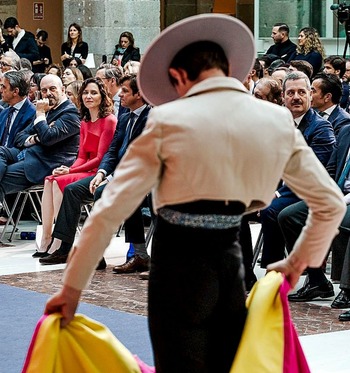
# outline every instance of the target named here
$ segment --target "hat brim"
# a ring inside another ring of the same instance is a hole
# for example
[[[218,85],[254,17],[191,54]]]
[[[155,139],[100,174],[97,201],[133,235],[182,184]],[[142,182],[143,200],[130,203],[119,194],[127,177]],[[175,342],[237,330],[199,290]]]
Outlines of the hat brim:
[[[138,76],[138,86],[142,96],[151,105],[156,106],[177,99],[179,96],[174,87],[171,83],[168,74],[168,69],[172,60],[181,49],[189,44],[199,41],[213,41],[220,45],[224,50],[230,64],[231,72],[231,76],[243,82],[252,69],[256,55],[255,45],[252,33],[244,23],[234,17],[222,14],[215,14],[211,13],[192,16],[175,23],[164,30],[159,35],[150,45],[142,58]]]

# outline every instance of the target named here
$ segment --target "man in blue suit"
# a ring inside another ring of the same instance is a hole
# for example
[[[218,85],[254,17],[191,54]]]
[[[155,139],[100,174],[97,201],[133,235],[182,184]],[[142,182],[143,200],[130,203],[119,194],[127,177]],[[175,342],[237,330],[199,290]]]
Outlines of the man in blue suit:
[[[37,101],[36,106],[36,117],[29,126],[17,134],[14,141],[14,147],[8,148],[7,159],[0,158],[0,162],[3,163],[0,169],[6,170],[3,175],[0,175],[0,201],[3,201],[5,195],[18,192],[34,185],[43,183],[46,176],[50,175],[53,169],[62,165],[70,166],[75,160],[78,150],[79,144],[80,122],[78,111],[75,106],[66,97],[61,79],[57,76],[49,74],[42,79],[40,86],[43,99]]]
[[[0,89],[2,100],[9,105],[7,108],[0,112],[0,146],[13,147],[16,134],[26,128],[32,121],[35,115],[35,107],[27,98],[29,87],[24,75],[21,71],[7,71],[4,75]],[[1,148],[0,149],[0,157],[1,155]]]
[[[36,252],[34,256],[42,256],[39,263],[46,264],[58,264],[67,262],[68,255],[74,241],[77,228],[80,216],[81,206],[84,204],[93,202],[99,199],[106,184],[112,178],[114,170],[125,153],[130,143],[142,133],[151,107],[145,103],[137,87],[136,75],[122,77],[120,81],[121,89],[120,97],[122,106],[130,109],[130,113],[125,113],[121,115],[112,141],[108,150],[102,160],[96,176],[91,176],[65,186],[62,204],[58,214],[52,237],[62,240],[60,248],[49,256],[44,255]],[[149,257],[147,253],[145,245],[144,229],[141,206],[125,221],[125,236],[126,242],[132,242],[135,249],[135,255],[120,266],[114,267],[113,273],[123,273],[140,272],[148,270],[149,264]],[[103,259],[99,266],[99,270],[105,268],[106,265]],[[136,115],[135,121],[131,118]]]
[[[331,278],[334,280],[340,280],[340,292],[333,302],[331,306],[338,309],[346,308],[350,308],[350,249],[349,245],[350,229],[350,182],[348,174],[341,188],[344,194],[344,199],[347,205],[347,211],[339,227],[339,233],[334,239],[331,246],[332,252]],[[304,302],[322,298],[322,299],[334,296],[334,291],[333,286],[324,273],[322,268],[307,268],[308,275],[302,287],[295,293],[289,295],[289,300],[293,302]],[[305,224],[308,212],[308,208],[305,202],[301,201],[282,210],[277,218],[285,239],[287,251],[290,251],[300,234]],[[346,125],[340,130],[336,146],[327,165],[327,170],[332,178],[339,184],[343,172],[348,159],[350,147],[350,126]],[[341,321],[350,321],[350,313],[346,314]]]
[[[4,51],[8,51],[10,49],[14,50],[21,58],[27,58],[31,63],[36,60],[40,59],[38,47],[33,34],[21,28],[16,18],[12,17],[8,17],[4,23],[4,27],[7,31],[7,35],[4,39],[1,33],[0,36],[0,46]]]
[[[321,116],[332,124],[336,138],[341,128],[345,125],[350,124],[350,114],[340,107],[340,100],[342,96],[342,84],[339,78],[336,74],[319,73],[315,77],[312,82],[311,90],[312,108],[316,109]]]
[[[287,75],[283,84],[283,93],[286,106],[291,112],[297,127],[302,133],[308,145],[312,148],[316,155],[323,165],[327,164],[335,144],[335,138],[333,128],[331,124],[316,113],[311,107],[311,88],[309,79],[304,73],[297,71]],[[264,241],[263,251],[261,261],[261,267],[264,268],[269,264],[280,260],[284,258],[284,252],[285,244],[283,235],[279,227],[277,219],[278,215],[282,209],[301,200],[286,185],[282,185],[275,193],[275,198],[272,202],[269,207],[260,211],[260,216]]]

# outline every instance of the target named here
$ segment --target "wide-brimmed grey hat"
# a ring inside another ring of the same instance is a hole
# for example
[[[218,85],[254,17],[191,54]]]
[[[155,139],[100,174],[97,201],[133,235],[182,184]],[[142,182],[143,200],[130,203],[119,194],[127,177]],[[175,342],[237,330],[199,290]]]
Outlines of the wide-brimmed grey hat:
[[[223,48],[230,64],[231,70],[231,76],[243,82],[252,69],[256,55],[255,45],[252,33],[244,23],[234,17],[222,14],[215,14],[211,13],[189,17],[173,24],[161,32],[150,45],[142,58],[140,68],[138,75],[138,86],[143,97],[149,104],[156,106],[176,99],[179,97],[174,87],[171,83],[168,74],[168,69],[172,60],[181,49],[189,44],[199,41],[210,41],[215,42]]]

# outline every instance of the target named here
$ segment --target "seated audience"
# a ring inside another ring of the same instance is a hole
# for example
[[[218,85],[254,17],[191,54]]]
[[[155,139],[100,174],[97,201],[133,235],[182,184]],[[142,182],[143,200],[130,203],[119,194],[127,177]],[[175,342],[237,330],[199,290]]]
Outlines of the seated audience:
[[[46,74],[50,74],[60,76],[58,77],[62,78],[62,69],[60,65],[56,64],[51,64],[46,68],[45,72]]]
[[[324,66],[323,71],[327,74],[336,74],[339,78],[341,82],[342,86],[342,94],[339,106],[345,109],[347,106],[349,98],[349,84],[346,78],[343,81],[343,77],[346,71],[346,59],[336,55],[332,55],[324,58]]]
[[[21,61],[20,57],[13,51],[11,50],[6,52],[0,56],[0,68],[3,74],[4,72],[11,70],[20,70],[21,68]]]
[[[93,202],[100,198],[104,188],[111,178],[114,171],[120,160],[126,152],[127,148],[132,141],[140,135],[144,128],[150,108],[144,101],[138,90],[136,76],[126,76],[121,79],[121,90],[120,95],[122,104],[129,107],[131,113],[126,113],[121,116],[111,144],[101,163],[95,176],[88,177],[67,185],[64,191],[62,204],[58,214],[55,226],[52,235],[54,239],[52,246],[56,245],[55,241],[58,239],[62,241],[60,248],[47,257],[42,258],[38,261],[43,264],[58,264],[66,262],[74,240],[80,216],[81,207],[83,204]],[[122,265],[114,268],[114,273],[128,273],[147,270],[149,265],[149,257],[146,250],[142,214],[140,206],[125,222],[125,238],[127,242],[133,243],[135,251],[134,256],[128,261]],[[105,264],[103,259],[98,268],[104,268]],[[131,125],[134,119],[134,126]]]
[[[40,85],[41,79],[47,74],[41,73],[34,73],[30,79],[29,86],[29,90],[28,97],[31,102],[36,103],[37,100],[41,98],[40,89]]]
[[[75,106],[79,109],[79,105],[78,101],[79,91],[84,81],[76,80],[67,85],[66,88],[65,92],[68,99],[70,99]]]
[[[290,70],[296,71],[300,71],[306,74],[309,79],[311,80],[314,74],[313,66],[308,62],[303,60],[292,60],[291,62],[290,60],[289,66]]]
[[[327,170],[332,178],[335,180],[344,193],[344,199],[347,205],[347,210],[339,228],[339,233],[334,239],[331,246],[332,254],[331,279],[335,280],[340,280],[340,292],[332,303],[332,308],[342,309],[350,307],[350,253],[349,249],[350,227],[350,191],[349,170],[347,157],[350,149],[350,126],[344,126],[339,133],[337,144],[327,165]],[[324,273],[322,268],[307,268],[307,276],[303,286],[295,293],[289,295],[288,297],[291,302],[303,302],[328,298],[334,296],[334,290],[333,286]],[[299,202],[287,207],[280,212],[278,216],[279,225],[283,233],[288,251],[292,250],[293,246],[300,234],[305,224],[308,212],[308,207],[304,201]],[[347,313],[342,321],[350,321],[350,313]]]
[[[135,42],[132,32],[125,31],[120,35],[118,44],[115,46],[115,50],[111,60],[112,65],[120,66],[124,67],[128,61],[140,61],[141,57],[139,48],[135,47]]]
[[[300,72],[292,72],[286,76],[283,86],[284,105],[289,109],[298,128],[302,133],[307,143],[312,149],[323,165],[327,164],[335,144],[334,130],[330,123],[318,115],[311,107],[311,88],[310,81],[304,73]],[[242,227],[244,221],[256,220],[260,221],[264,239],[264,243],[261,261],[261,267],[264,268],[269,264],[283,259],[285,247],[284,238],[278,224],[277,217],[280,211],[286,207],[301,200],[286,185],[282,184],[275,192],[275,197],[270,205],[259,212],[259,217],[253,214],[245,215],[242,220]],[[244,256],[251,257],[252,253],[252,241],[250,231],[246,229],[241,231],[240,242]]]
[[[43,99],[37,101],[36,106],[36,116],[30,125],[16,135],[14,146],[10,148],[6,159],[0,159],[0,201],[4,200],[5,195],[18,192],[34,185],[43,184],[45,177],[51,174],[54,169],[62,165],[70,166],[74,161],[77,155],[79,143],[80,120],[78,112],[75,106],[66,98],[63,85],[59,77],[52,75],[46,75],[41,81],[40,86]]]
[[[316,109],[321,116],[332,124],[336,138],[341,128],[345,125],[350,124],[350,114],[343,109],[339,105],[342,94],[342,85],[338,76],[334,74],[319,73],[315,77],[312,83],[311,90],[311,94],[312,100],[311,104],[312,108]]]
[[[129,110],[121,110],[119,92],[120,94],[120,84],[119,82],[123,75],[123,70],[121,67],[115,66],[111,64],[104,64],[99,67],[96,72],[95,77],[100,78],[105,84],[107,88],[109,96],[113,100],[114,106],[114,112],[118,119],[120,115]]]
[[[117,119],[113,113],[113,102],[109,97],[103,83],[100,79],[90,78],[82,83],[78,98],[79,102],[80,114],[82,121],[80,129],[80,142],[78,156],[76,160],[70,167],[63,165],[54,169],[51,176],[46,177],[44,185],[44,190],[42,200],[42,235],[40,247],[33,257],[41,257],[50,255],[47,252],[52,239],[51,236],[53,224],[56,218],[62,201],[63,191],[66,185],[89,176],[96,174],[98,167],[112,140],[117,124]]]
[[[280,105],[282,105],[282,87],[279,81],[276,80],[270,77],[265,77],[261,79],[260,79],[258,83],[256,85],[254,91],[254,95],[256,98],[271,102]]]
[[[8,104],[7,108],[0,112],[0,137],[1,141],[0,154],[0,158],[6,157],[8,150],[7,148],[11,148],[15,146],[15,139],[16,135],[30,124],[34,118],[35,114],[35,106],[30,101],[27,96],[28,96],[29,87],[22,71],[9,71],[4,74],[0,91],[2,96],[2,100]]]
[[[81,72],[83,76],[83,80],[85,80],[89,78],[92,78],[93,76],[92,72],[86,65],[80,64],[82,65],[78,65],[77,67]]]
[[[79,80],[84,81],[83,76],[81,72],[78,68],[72,67],[68,67],[64,69],[62,76],[62,81],[64,86],[66,86],[71,82],[77,80]]]
[[[284,80],[287,74],[291,71],[289,68],[290,67],[279,66],[281,67],[276,68],[271,75],[271,77],[280,82],[281,86],[282,86]]]

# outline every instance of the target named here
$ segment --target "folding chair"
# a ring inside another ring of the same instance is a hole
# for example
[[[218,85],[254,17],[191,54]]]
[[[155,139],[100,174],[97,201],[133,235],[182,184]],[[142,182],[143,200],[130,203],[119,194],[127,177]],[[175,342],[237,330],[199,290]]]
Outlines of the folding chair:
[[[41,208],[41,197],[39,193],[43,192],[43,185],[36,185],[18,192],[12,208],[10,212],[6,203],[4,204],[5,212],[7,208],[8,218],[6,223],[0,236],[0,242],[2,242],[5,235],[7,231],[8,226],[12,223],[13,227],[8,241],[11,242],[14,234],[17,230],[18,225],[20,221],[24,208],[28,199],[33,207],[35,216],[41,224],[41,216],[38,210],[36,203],[37,202]],[[20,206],[18,214],[16,220],[14,221],[13,217],[16,210],[17,206]],[[22,196],[23,198],[21,204],[19,204]]]
[[[255,244],[255,245],[253,249],[253,259],[252,268],[254,268],[257,262],[259,255],[262,251],[264,242],[262,229],[261,227]],[[289,254],[286,248],[285,247],[284,254],[286,258]]]

